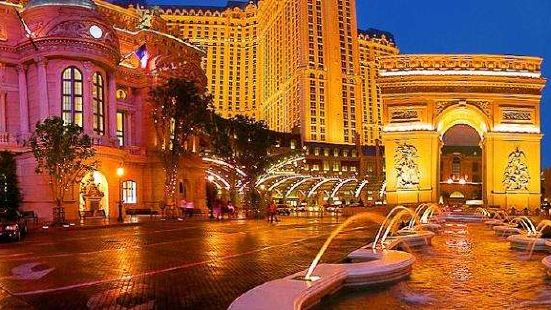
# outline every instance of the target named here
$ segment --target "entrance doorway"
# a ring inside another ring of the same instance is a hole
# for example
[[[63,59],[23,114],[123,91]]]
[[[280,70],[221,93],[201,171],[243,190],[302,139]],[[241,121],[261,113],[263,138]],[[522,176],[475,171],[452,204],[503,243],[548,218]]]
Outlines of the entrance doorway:
[[[441,201],[448,204],[479,204],[482,200],[482,156],[481,139],[480,135],[473,127],[463,124],[459,124],[451,127],[442,135],[442,144],[440,156],[440,191]]]

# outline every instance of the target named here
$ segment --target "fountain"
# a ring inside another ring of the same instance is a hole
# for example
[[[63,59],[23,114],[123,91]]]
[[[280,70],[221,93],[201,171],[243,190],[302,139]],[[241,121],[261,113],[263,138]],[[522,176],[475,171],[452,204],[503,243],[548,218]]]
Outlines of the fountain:
[[[422,223],[415,212],[402,206],[398,206],[390,211],[386,218],[374,213],[360,213],[349,218],[341,224],[332,232],[315,257],[308,269],[284,278],[267,282],[250,290],[239,297],[230,305],[229,309],[250,309],[254,308],[271,309],[297,309],[308,308],[319,302],[325,296],[331,294],[345,286],[367,286],[378,285],[395,282],[405,278],[410,275],[415,258],[409,253],[393,249],[402,246],[408,247],[429,244],[434,232],[419,230],[419,226],[397,230],[398,223],[404,218],[413,219],[418,223]],[[367,220],[373,222],[382,223],[373,242],[349,254],[347,258],[350,263],[334,264],[319,264],[322,257],[335,237],[352,223],[361,220]]]
[[[527,232],[527,234],[531,235],[536,233],[536,228],[532,222],[528,217],[524,216],[514,217],[509,223],[504,223],[500,225],[493,226],[493,230],[495,231],[496,235],[503,237],[507,237],[513,235],[521,234],[523,230]]]
[[[446,212],[442,214],[441,218],[447,221],[472,222],[480,222],[487,218],[491,217],[491,213],[487,209],[478,207],[473,214],[473,212],[467,212],[461,209],[454,209],[450,212]]]
[[[419,219],[418,225],[422,227],[425,230],[436,232],[441,230],[441,224],[439,223],[444,221],[434,216],[435,211],[440,215],[442,214],[442,209],[436,204],[429,204],[425,203],[421,204],[416,208],[415,213]],[[408,225],[409,229],[413,229],[415,225],[416,221],[415,222],[416,217],[412,217]]]
[[[483,209],[491,215],[491,219],[490,220],[483,222],[487,225],[491,227],[496,226],[503,226],[509,217],[509,216],[505,211],[501,210],[497,211],[492,215],[485,209]]]
[[[543,220],[535,227],[529,218],[525,217],[524,222],[527,228],[526,233],[516,234],[518,235],[512,235],[507,238],[509,242],[512,249],[526,250],[530,250],[530,256],[533,251],[546,251],[551,248],[551,220]]]

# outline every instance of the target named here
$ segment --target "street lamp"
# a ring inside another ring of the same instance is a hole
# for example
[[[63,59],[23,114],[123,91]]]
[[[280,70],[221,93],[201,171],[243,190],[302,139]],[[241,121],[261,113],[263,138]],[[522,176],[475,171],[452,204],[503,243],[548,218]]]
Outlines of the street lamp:
[[[123,222],[122,207],[123,209],[123,192],[121,179],[124,174],[124,168],[121,166],[119,166],[116,171],[116,173],[119,178],[119,192],[118,211],[118,222],[121,223]]]

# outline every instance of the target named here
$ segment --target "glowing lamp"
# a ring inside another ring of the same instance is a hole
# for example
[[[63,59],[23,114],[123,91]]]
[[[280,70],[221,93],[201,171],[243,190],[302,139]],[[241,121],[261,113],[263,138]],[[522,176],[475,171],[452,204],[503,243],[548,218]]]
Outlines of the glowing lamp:
[[[450,178],[448,178],[447,182],[448,184],[452,184],[453,182],[454,181]]]
[[[124,174],[124,168],[122,167],[118,167],[116,171],[117,176],[122,177]]]
[[[459,181],[460,184],[462,185],[466,184],[466,182],[464,178],[461,178]]]

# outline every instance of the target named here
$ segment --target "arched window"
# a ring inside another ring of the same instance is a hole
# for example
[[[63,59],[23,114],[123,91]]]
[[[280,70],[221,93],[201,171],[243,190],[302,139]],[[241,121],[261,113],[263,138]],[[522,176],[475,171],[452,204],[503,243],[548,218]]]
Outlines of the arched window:
[[[82,127],[83,119],[83,100],[82,73],[75,67],[67,67],[62,74],[62,118],[66,124],[75,124]]]
[[[102,76],[99,72],[94,72],[92,79],[92,98],[93,120],[93,130],[99,135],[103,135],[105,131],[105,127],[104,102],[104,80]]]
[[[127,180],[122,183],[122,194],[124,203],[129,204],[135,204],[137,201],[137,193],[136,182],[132,180]]]

